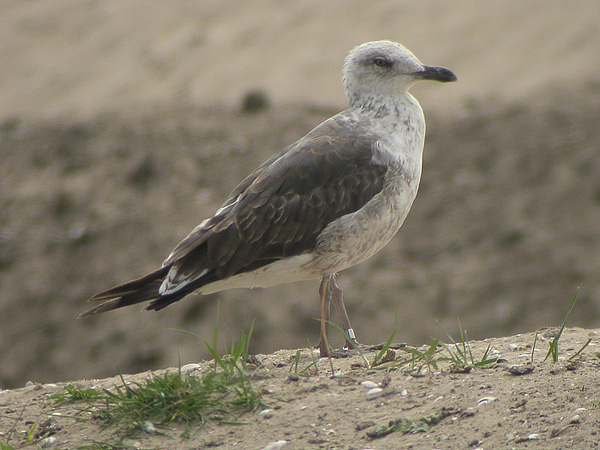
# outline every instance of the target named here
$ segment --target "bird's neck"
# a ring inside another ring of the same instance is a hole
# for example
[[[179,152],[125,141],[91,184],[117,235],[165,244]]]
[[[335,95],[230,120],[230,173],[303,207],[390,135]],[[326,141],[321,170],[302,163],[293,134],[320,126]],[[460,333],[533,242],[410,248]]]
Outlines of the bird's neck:
[[[360,97],[351,98],[351,106],[350,110],[355,112],[364,119],[368,118],[377,122],[379,127],[384,129],[391,135],[399,134],[402,139],[416,139],[420,136],[424,136],[425,130],[425,125],[423,112],[417,100],[409,93],[406,91],[399,95],[364,95]]]
[[[371,126],[377,135],[379,141],[383,142],[390,160],[399,162],[398,167],[402,167],[405,172],[410,172],[411,179],[418,180],[420,176],[422,155],[425,132],[425,122],[422,110],[416,99],[406,91],[403,95],[391,96],[377,96],[363,97],[361,101],[353,104],[350,110],[357,120],[371,122]]]
[[[364,93],[352,95],[349,99],[351,109],[359,110],[363,114],[371,115],[376,118],[382,118],[388,116],[396,116],[400,115],[402,111],[409,110],[420,110],[418,103],[408,92],[405,91],[395,95],[385,95],[377,93]]]

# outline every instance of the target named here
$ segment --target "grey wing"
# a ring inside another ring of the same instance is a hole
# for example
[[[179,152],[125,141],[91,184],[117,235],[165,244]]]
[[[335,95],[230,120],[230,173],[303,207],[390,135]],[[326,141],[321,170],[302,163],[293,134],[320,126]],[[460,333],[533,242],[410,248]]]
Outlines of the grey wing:
[[[382,189],[386,167],[373,159],[376,140],[369,136],[335,134],[327,122],[292,146],[277,154],[247,177],[234,191],[213,217],[203,222],[175,248],[163,265],[171,267],[160,292],[163,295],[176,292],[184,287],[196,289],[211,282],[255,269],[277,260],[311,251],[315,247],[319,234],[329,223],[342,216],[357,211]]]

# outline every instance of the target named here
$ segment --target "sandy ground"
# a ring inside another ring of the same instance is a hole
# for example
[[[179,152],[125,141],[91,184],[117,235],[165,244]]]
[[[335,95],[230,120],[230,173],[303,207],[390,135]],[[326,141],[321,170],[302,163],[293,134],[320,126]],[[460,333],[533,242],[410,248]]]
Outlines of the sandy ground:
[[[598,447],[598,402],[600,388],[597,382],[599,330],[566,329],[559,342],[560,358],[558,363],[543,360],[556,329],[540,330],[537,342],[533,333],[473,342],[472,349],[475,360],[480,360],[488,346],[500,362],[463,373],[454,371],[448,363],[441,363],[436,370],[409,371],[407,367],[391,369],[366,369],[358,356],[333,361],[337,377],[332,378],[327,359],[320,360],[318,374],[309,369],[307,376],[292,379],[296,350],[283,350],[267,355],[257,355],[250,366],[253,387],[261,392],[269,410],[262,414],[248,413],[240,417],[238,425],[208,423],[199,431],[194,428],[188,433],[192,438],[182,437],[185,427],[173,425],[158,429],[162,435],[138,432],[123,440],[118,439],[125,432],[115,427],[103,428],[100,420],[92,418],[81,403],[56,404],[51,395],[64,392],[64,384],[36,384],[16,390],[0,392],[0,442],[8,442],[17,448],[26,442],[27,432],[33,424],[39,424],[31,440],[39,444],[53,438],[51,448],[75,448],[92,444],[91,440],[109,445],[130,446],[117,448],[164,449],[240,448],[261,449],[272,443],[285,444],[286,449],[324,448],[331,449],[453,449],[464,448],[497,449],[502,448],[589,449]],[[378,438],[374,431],[398,421],[424,418],[437,418],[419,432],[404,434],[397,431]],[[123,383],[116,376],[110,379],[79,381],[80,387],[112,390]],[[313,363],[308,350],[304,348],[298,367],[300,372]],[[126,383],[142,382],[154,374],[125,375]],[[202,362],[193,375],[200,375],[209,370],[209,362]],[[395,350],[397,361],[405,359],[407,352]],[[381,390],[377,393],[361,383],[370,382]],[[576,357],[571,359],[590,338],[590,344]],[[374,354],[367,353],[367,359],[372,362]]]
[[[112,376],[119,370],[130,373],[173,366],[207,357],[201,341],[174,329],[210,337],[220,301],[220,341],[229,342],[255,322],[252,352],[265,353],[318,341],[317,283],[308,282],[255,291],[232,291],[203,298],[192,297],[160,314],[142,314],[135,308],[84,321],[76,320],[91,294],[155,268],[186,232],[215,210],[236,183],[254,166],[345,106],[339,75],[343,58],[351,47],[368,40],[387,38],[403,42],[426,63],[447,66],[459,75],[459,83],[447,85],[424,84],[413,90],[426,111],[428,130],[422,185],[413,210],[398,237],[374,259],[339,276],[354,326],[362,342],[381,342],[392,332],[397,311],[397,339],[416,345],[443,334],[436,320],[453,332],[458,317],[472,339],[505,336],[560,324],[577,287],[583,286],[569,325],[596,328],[600,320],[600,199],[599,168],[600,116],[600,6],[596,1],[562,2],[409,2],[232,2],[32,2],[0,3],[0,106],[0,389],[23,387],[27,380],[43,383]],[[245,94],[259,88],[270,104],[265,111],[246,115],[239,109]]]

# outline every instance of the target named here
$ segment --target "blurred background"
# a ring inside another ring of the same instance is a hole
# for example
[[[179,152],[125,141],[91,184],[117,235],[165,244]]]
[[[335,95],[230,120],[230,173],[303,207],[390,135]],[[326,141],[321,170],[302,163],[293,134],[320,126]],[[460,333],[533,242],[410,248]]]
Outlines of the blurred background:
[[[419,346],[445,334],[436,321],[455,334],[458,317],[471,338],[483,338],[560,325],[578,286],[582,286],[569,326],[599,327],[600,315],[600,3],[596,1],[367,1],[130,1],[54,1],[0,2],[0,373],[0,388],[19,387],[29,380],[43,382],[96,378],[193,362],[207,356],[202,339],[210,340],[217,318],[222,349],[254,323],[252,352],[264,353],[283,348],[299,348],[318,343],[318,282],[304,282],[262,290],[236,290],[203,297],[192,296],[160,313],[142,313],[137,306],[85,320],[76,319],[92,294],[157,268],[176,243],[204,218],[213,213],[238,181],[271,154],[300,137],[325,118],[346,107],[339,75],[348,50],[368,40],[388,39],[402,42],[426,64],[446,66],[459,76],[458,84],[423,83],[412,90],[425,111],[429,128],[420,194],[400,234],[376,257],[339,275],[357,337],[363,343],[383,342],[393,330],[397,311],[396,340]],[[197,339],[175,329],[197,333]]]

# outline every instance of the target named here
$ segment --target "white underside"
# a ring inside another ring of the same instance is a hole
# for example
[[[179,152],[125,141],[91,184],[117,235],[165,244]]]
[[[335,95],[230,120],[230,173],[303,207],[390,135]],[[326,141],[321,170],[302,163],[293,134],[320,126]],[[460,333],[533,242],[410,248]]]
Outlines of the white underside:
[[[228,289],[239,288],[264,288],[282,284],[305,280],[317,279],[323,275],[310,263],[314,260],[314,256],[310,254],[304,254],[278,261],[253,271],[233,276],[224,280],[217,281],[206,285],[195,291],[195,293],[202,294],[210,294]]]

